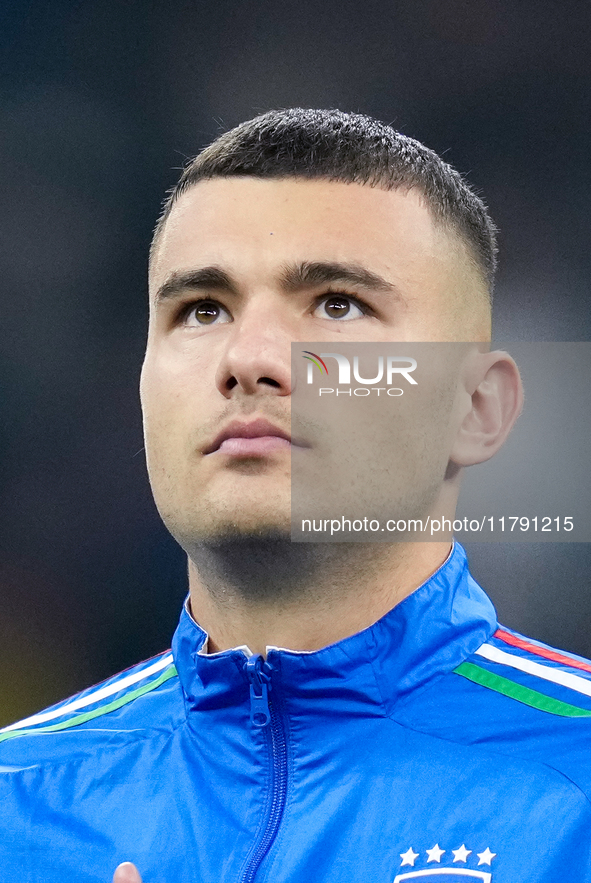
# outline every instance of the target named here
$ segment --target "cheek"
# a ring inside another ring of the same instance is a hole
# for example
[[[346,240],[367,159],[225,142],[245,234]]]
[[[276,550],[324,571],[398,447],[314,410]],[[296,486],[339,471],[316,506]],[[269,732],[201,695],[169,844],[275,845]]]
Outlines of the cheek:
[[[189,448],[192,437],[195,433],[199,414],[203,413],[204,397],[201,383],[197,381],[193,371],[183,371],[176,360],[147,359],[143,366],[140,388],[146,450],[149,466],[167,467],[170,456],[178,456],[184,448]]]
[[[144,413],[154,415],[167,413],[172,416],[177,412],[189,407],[194,407],[197,401],[203,402],[210,397],[215,388],[214,367],[217,361],[214,354],[194,340],[182,340],[177,343],[164,341],[148,348],[142,371],[140,389]]]

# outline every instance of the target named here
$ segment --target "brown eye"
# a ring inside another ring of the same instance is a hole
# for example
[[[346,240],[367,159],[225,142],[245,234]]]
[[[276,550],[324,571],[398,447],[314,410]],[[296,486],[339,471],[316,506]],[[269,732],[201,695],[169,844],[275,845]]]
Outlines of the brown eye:
[[[327,314],[333,318],[340,318],[346,316],[349,312],[350,308],[350,304],[347,299],[340,297],[331,297],[325,303],[325,310]]]
[[[186,316],[185,325],[200,325],[202,326],[223,323],[230,321],[230,317],[227,311],[219,304],[213,301],[201,301],[191,307]]]
[[[323,298],[316,309],[316,315],[322,318],[349,320],[356,319],[366,315],[354,298],[344,295],[333,295]]]

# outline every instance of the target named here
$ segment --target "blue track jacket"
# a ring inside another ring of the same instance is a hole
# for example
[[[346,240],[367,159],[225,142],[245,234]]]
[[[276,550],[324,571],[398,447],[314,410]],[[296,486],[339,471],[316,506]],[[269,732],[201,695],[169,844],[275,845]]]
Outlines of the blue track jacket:
[[[184,609],[171,651],[141,664],[81,694],[0,732],[0,882],[10,883],[109,883],[117,863],[133,860],[147,883],[514,883],[591,883],[591,663],[499,628],[491,602],[469,575],[463,550],[457,543],[447,561],[427,582],[370,628],[316,652],[270,649],[266,661],[239,648],[210,655],[199,654],[207,636]]]

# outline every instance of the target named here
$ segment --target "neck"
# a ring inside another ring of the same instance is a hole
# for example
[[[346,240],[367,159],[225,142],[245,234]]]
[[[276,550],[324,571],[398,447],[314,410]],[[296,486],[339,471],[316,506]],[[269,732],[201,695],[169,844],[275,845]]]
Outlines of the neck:
[[[451,547],[449,542],[375,544],[357,543],[314,544],[298,543],[277,536],[263,539],[231,540],[202,545],[192,550],[189,565],[190,602],[193,616],[209,636],[208,652],[215,652],[246,644],[252,652],[265,655],[268,645],[303,651],[318,650],[370,626],[427,580],[446,560]]]

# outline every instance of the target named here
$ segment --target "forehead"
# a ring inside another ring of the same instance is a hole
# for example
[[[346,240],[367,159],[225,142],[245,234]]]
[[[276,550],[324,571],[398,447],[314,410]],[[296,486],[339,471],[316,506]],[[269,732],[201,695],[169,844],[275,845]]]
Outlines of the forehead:
[[[317,180],[286,179],[276,180],[242,177],[205,180],[189,188],[174,205],[156,246],[151,268],[151,287],[160,285],[170,272],[194,268],[197,264],[229,266],[236,273],[259,282],[270,280],[281,265],[298,261],[342,261],[366,266],[397,282],[438,279],[444,284],[468,263],[462,243],[434,221],[420,194],[415,190],[384,190],[364,185]]]

